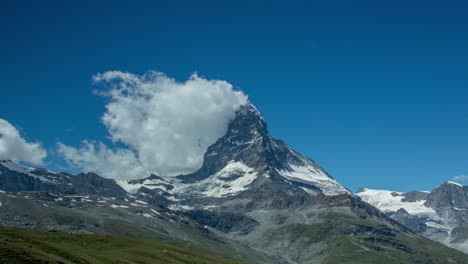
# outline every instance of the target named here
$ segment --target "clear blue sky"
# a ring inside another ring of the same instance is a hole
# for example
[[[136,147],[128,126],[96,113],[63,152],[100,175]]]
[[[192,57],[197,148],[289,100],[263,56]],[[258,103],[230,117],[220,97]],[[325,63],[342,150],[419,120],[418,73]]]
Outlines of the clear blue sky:
[[[92,93],[91,75],[109,70],[120,70],[141,74],[152,68],[184,81],[193,70],[208,78],[224,79],[245,91],[267,120],[272,134],[320,163],[343,184],[353,190],[359,187],[382,188],[399,190],[430,189],[454,176],[468,173],[468,1],[308,1],[313,3],[290,1],[229,1],[202,1],[197,3],[172,1],[129,1],[125,4],[117,1],[78,1],[74,4],[48,1],[31,1],[27,4],[19,1],[6,1],[0,9],[0,26],[2,38],[0,42],[0,117],[19,127],[28,139],[41,141],[52,152],[59,140],[77,146],[82,139],[106,139],[107,131],[99,121],[104,109],[104,99]],[[53,167],[59,161],[53,155],[47,163]]]

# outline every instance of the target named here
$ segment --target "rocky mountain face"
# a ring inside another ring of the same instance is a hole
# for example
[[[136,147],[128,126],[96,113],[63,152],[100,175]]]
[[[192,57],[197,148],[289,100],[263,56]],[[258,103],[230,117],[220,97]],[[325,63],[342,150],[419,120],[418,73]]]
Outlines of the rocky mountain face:
[[[465,263],[466,255],[418,235],[419,219],[398,222],[398,218],[392,217],[368,203],[366,199],[357,197],[339,183],[314,161],[292,149],[280,140],[272,138],[268,132],[266,123],[254,106],[249,103],[239,110],[229,126],[227,133],[206,150],[203,166],[192,174],[173,177],[151,175],[146,179],[128,181],[105,179],[93,173],[73,175],[23,167],[9,161],[0,161],[0,216],[0,224],[41,230],[86,233],[102,233],[158,240],[193,249],[219,253],[253,263],[374,263],[379,260],[388,263]],[[432,205],[426,211],[444,210],[438,201],[428,199],[426,193],[411,193],[401,198],[418,207],[422,200]],[[403,219],[408,212],[395,210]],[[466,233],[466,229],[461,228],[458,234]],[[388,194],[394,198],[402,194]]]
[[[362,200],[375,206],[384,212],[393,219],[407,227],[413,231],[440,242],[468,253],[468,187],[457,183],[448,181],[439,186],[430,192],[420,192],[416,191],[404,193],[389,191],[363,189],[356,193]]]
[[[71,175],[63,172],[57,173],[41,168],[28,168],[17,164],[11,161],[5,160],[0,162],[0,190],[11,192],[32,191],[37,191],[58,193],[71,194],[98,195],[122,197],[128,193],[120,187],[114,180],[103,178],[94,173],[82,173],[75,175]]]

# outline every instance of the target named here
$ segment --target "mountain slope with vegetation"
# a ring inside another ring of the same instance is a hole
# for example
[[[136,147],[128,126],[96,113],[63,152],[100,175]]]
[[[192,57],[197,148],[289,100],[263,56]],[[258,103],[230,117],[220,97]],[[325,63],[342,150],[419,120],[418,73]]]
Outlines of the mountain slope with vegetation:
[[[36,232],[7,227],[0,227],[0,263],[7,263],[94,263],[98,264],[115,263],[176,263],[181,264],[185,263],[214,264],[235,264],[246,263],[236,260],[231,260],[210,254],[183,249],[158,242],[154,240],[139,240],[123,237],[119,237],[106,235],[86,234],[53,233],[49,232]]]

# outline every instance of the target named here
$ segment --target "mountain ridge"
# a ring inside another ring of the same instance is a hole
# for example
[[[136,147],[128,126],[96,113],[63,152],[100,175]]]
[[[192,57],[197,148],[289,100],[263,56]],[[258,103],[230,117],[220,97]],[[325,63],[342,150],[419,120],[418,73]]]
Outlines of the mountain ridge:
[[[365,201],[375,206],[384,212],[389,216],[414,231],[429,238],[468,253],[468,232],[465,231],[468,225],[468,187],[458,183],[450,181],[446,181],[429,192],[416,191],[406,192],[406,193],[382,190],[362,189],[355,194]]]
[[[0,164],[0,189],[6,192],[0,194],[0,224],[46,231],[97,233],[173,241],[191,248],[205,247],[213,252],[223,252],[229,257],[234,257],[255,263],[374,263],[427,262],[433,260],[444,262],[463,263],[464,254],[422,237],[410,229],[352,193],[340,184],[317,163],[289,147],[285,143],[270,136],[265,121],[256,108],[249,103],[236,112],[236,116],[231,122],[225,135],[208,148],[202,167],[192,174],[169,177],[162,175],[150,175],[146,178],[137,180],[121,180],[105,179],[94,173],[72,175],[41,170],[37,174],[31,173],[37,170]]]

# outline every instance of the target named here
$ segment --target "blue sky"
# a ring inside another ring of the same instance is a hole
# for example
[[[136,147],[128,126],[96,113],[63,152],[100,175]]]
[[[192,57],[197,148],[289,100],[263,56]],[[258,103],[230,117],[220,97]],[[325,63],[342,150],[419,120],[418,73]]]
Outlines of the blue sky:
[[[0,117],[15,125],[28,140],[40,141],[51,153],[45,165],[60,168],[61,160],[54,154],[58,141],[77,146],[84,139],[109,141],[107,129],[99,120],[105,111],[105,98],[93,94],[92,75],[115,69],[142,75],[149,70],[157,70],[184,82],[194,70],[209,79],[224,79],[245,92],[267,120],[271,134],[320,163],[343,184],[353,190],[362,187],[402,190],[428,190],[455,176],[468,173],[468,3],[461,1],[331,1],[314,3],[290,1],[234,1],[227,3],[204,1],[198,3],[171,1],[92,2],[68,3],[45,1],[27,4],[11,2],[3,5],[0,12],[2,40],[0,44],[0,65],[1,93]]]

